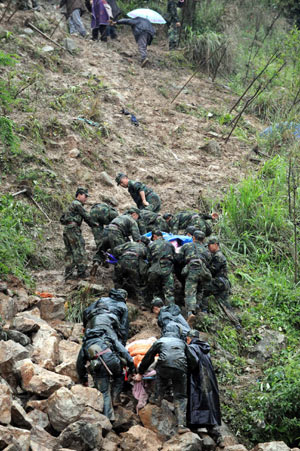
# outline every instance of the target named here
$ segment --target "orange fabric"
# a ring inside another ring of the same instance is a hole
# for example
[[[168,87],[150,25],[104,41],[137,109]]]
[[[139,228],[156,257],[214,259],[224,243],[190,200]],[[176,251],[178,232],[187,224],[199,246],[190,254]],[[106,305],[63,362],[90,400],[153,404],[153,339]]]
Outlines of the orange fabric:
[[[46,292],[36,292],[35,294],[39,296],[39,297],[46,298],[53,298],[54,296],[53,294]]]

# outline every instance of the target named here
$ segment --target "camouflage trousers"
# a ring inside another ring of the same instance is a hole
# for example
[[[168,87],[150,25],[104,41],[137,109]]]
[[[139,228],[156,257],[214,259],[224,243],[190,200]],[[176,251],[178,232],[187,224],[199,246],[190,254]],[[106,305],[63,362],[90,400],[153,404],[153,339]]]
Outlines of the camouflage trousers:
[[[179,37],[179,29],[176,25],[175,22],[174,24],[170,24],[168,28],[168,34],[169,46],[169,50],[175,49],[178,45]]]
[[[228,300],[231,291],[230,287],[230,283],[228,279],[224,277],[219,277],[212,279],[209,283],[205,283],[203,287],[203,297],[200,303],[201,308],[204,310],[208,310],[208,302],[210,295],[214,295],[215,299],[223,303],[226,307],[230,307]]]
[[[85,248],[85,242],[81,232],[81,228],[72,226],[73,227],[65,227],[63,234],[63,238],[66,250],[65,259],[66,266],[65,271],[65,276],[71,275],[76,268],[79,276],[84,274],[87,268],[87,260]]]
[[[149,205],[145,207],[142,205],[141,204],[138,208],[152,211],[156,213],[158,213],[160,210],[161,206],[161,202],[159,197],[156,193],[152,193],[147,196],[146,200],[149,204]]]
[[[114,248],[118,246],[119,245],[126,243],[127,239],[124,236],[121,231],[116,228],[112,229],[109,229],[108,227],[108,240],[111,251],[113,253]]]
[[[135,294],[140,304],[144,304],[145,298],[146,285],[147,275],[147,265],[145,261],[133,255],[123,255],[119,260],[114,269],[114,280],[116,288],[123,288],[129,291],[133,291]]]
[[[161,296],[162,291],[164,299],[167,305],[175,302],[174,293],[175,289],[174,280],[173,269],[173,265],[165,267],[161,265],[158,267],[155,265],[149,268],[148,275],[148,282],[149,290],[152,296]]]
[[[203,296],[203,288],[204,284],[207,280],[207,272],[204,273],[202,266],[198,267],[200,268],[194,267],[195,268],[189,267],[185,281],[185,302],[186,312],[196,312],[197,308],[201,301]]]
[[[100,227],[96,227],[98,228],[92,228],[92,230],[94,237],[95,242],[97,249],[95,254],[93,257],[93,262],[96,262],[100,264],[105,262],[106,258],[106,252],[109,248],[110,247],[108,237],[108,233],[107,229],[104,229]]]

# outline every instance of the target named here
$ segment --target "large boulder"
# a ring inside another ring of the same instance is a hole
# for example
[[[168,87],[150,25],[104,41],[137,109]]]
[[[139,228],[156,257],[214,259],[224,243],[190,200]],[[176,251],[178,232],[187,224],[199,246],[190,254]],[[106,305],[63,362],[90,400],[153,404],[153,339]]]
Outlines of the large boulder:
[[[282,441],[272,441],[274,442],[261,443],[257,444],[251,451],[290,451],[290,448]]]
[[[41,427],[37,425],[36,425],[32,428],[30,438],[30,445],[31,451],[50,451],[54,451],[58,450],[58,439],[54,437],[47,432]]]
[[[21,287],[18,288],[13,290],[15,292],[14,293],[13,297],[16,310],[19,312],[26,310],[29,306],[29,296],[25,288]]]
[[[6,384],[2,384],[1,382],[0,387],[0,423],[3,424],[9,424],[11,421],[11,415],[12,397],[12,393],[10,387]]]
[[[27,417],[31,423],[32,424],[41,428],[46,429],[50,424],[48,414],[38,409],[33,409],[27,413]]]
[[[13,371],[16,363],[21,360],[26,359],[29,355],[29,351],[24,347],[18,343],[11,340],[5,341],[0,340],[0,374],[12,387],[16,387],[17,383],[16,376]]]
[[[48,397],[58,389],[62,387],[69,387],[73,385],[73,381],[67,376],[63,376],[47,370],[33,363],[30,359],[26,359],[19,362],[15,365],[16,370],[21,380],[21,385],[24,390],[38,395],[42,397]]]
[[[38,304],[39,310],[40,308],[41,318],[47,321],[54,320],[63,320],[65,316],[65,299],[63,298],[42,298]]]
[[[115,411],[115,413],[114,430],[118,433],[127,431],[127,430],[133,426],[141,424],[140,423],[139,417],[130,410],[128,410],[120,406],[119,405]]]
[[[26,335],[16,330],[13,330],[9,329],[5,331],[7,335],[8,340],[12,340],[22,345],[23,346],[28,346],[31,342],[30,338]]]
[[[97,423],[101,425],[102,431],[104,436],[112,430],[112,425],[109,419],[104,415],[90,407],[86,407],[83,411],[79,418],[79,420],[81,420],[88,423]]]
[[[1,318],[5,320],[9,320],[13,319],[16,313],[16,308],[14,300],[11,296],[7,295],[2,292],[0,292],[0,314]]]
[[[25,334],[31,334],[38,331],[41,328],[49,330],[53,330],[50,325],[40,317],[40,310],[37,308],[31,309],[33,310],[18,313],[14,319],[12,324],[12,328],[17,330]]]
[[[147,404],[144,408],[139,411],[139,416],[144,427],[148,428],[157,434],[160,439],[164,441],[169,439],[176,433],[177,425],[176,417],[171,409],[171,404],[164,400],[160,408],[152,404]]]
[[[136,425],[131,427],[128,431],[121,434],[122,440],[120,446],[123,451],[141,451],[139,450],[148,451],[158,451],[162,449],[162,444],[155,433],[139,425]]]
[[[163,449],[163,451],[201,451],[202,449],[202,445],[201,440],[197,434],[191,432],[187,432],[181,435],[176,435],[164,444]]]
[[[75,383],[79,383],[79,379],[76,367],[77,358],[81,347],[78,343],[72,341],[66,340],[61,340],[59,344],[59,365],[54,369],[59,374],[69,375]]]
[[[34,352],[32,354],[32,360],[36,363],[45,368],[53,371],[58,362],[58,353],[59,339],[58,335],[54,329],[48,329],[40,328],[37,333],[33,335],[32,343],[34,348]]]
[[[30,441],[30,431],[16,428],[11,426],[0,426],[0,449],[4,449],[6,447],[10,445],[15,445],[15,449],[19,451],[29,451]]]
[[[285,345],[286,340],[285,339],[285,335],[277,331],[264,329],[265,328],[260,328],[259,333],[262,338],[253,348],[251,352],[259,361],[264,362],[272,356],[276,352],[283,348]]]
[[[87,451],[97,449],[102,449],[101,445],[103,440],[102,435],[102,429],[100,423],[91,424],[84,421],[76,421],[65,428],[61,433],[58,439],[59,444],[61,447],[68,448],[78,451]]]
[[[80,384],[76,384],[78,385],[74,385],[71,389],[72,394],[74,395],[78,403],[80,403],[84,408],[89,407],[90,407],[99,412],[103,412],[103,397],[101,392],[94,388],[88,387],[86,387]]]

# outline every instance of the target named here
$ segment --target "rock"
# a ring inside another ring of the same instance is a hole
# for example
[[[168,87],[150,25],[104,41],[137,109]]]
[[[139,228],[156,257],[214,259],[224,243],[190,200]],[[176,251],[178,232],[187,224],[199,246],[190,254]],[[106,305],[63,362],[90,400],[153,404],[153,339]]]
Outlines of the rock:
[[[151,404],[147,404],[144,408],[139,411],[139,416],[144,427],[148,428],[157,434],[160,440],[164,441],[169,440],[172,436],[176,434],[177,430],[177,423],[176,418],[169,406],[169,404],[167,401],[163,400],[161,407]]]
[[[65,38],[63,41],[63,46],[68,50],[71,52],[76,51],[78,48],[77,43],[76,45],[75,41],[70,38]]]
[[[21,345],[11,340],[8,341],[0,341],[0,374],[12,387],[16,387],[17,381],[13,370],[15,366],[16,362],[25,359],[30,355],[27,349]]]
[[[101,451],[117,451],[119,449],[118,444],[115,443],[106,438],[104,438],[102,444]]]
[[[103,286],[98,284],[91,284],[91,283],[87,281],[81,280],[78,285],[79,288],[84,288],[89,289],[89,294],[92,295],[90,294],[100,295],[106,293],[107,289]]]
[[[49,45],[44,45],[46,46],[42,47],[41,51],[45,53],[49,53],[54,51],[54,48],[53,47]]]
[[[18,313],[14,319],[12,324],[11,329],[15,329],[25,334],[30,334],[36,332],[41,328],[45,330],[49,330],[53,331],[50,325],[40,317],[40,311],[37,307],[32,310]]]
[[[58,374],[67,376],[71,378],[73,382],[77,384],[78,383],[80,382],[76,368],[76,361],[66,361],[68,362],[64,362],[59,365],[55,367],[55,372]]]
[[[2,292],[0,292],[0,315],[2,319],[7,320],[12,320],[15,315],[17,310],[16,309],[15,303],[13,298],[7,295]]]
[[[164,451],[200,451],[203,449],[201,445],[201,440],[197,434],[190,432],[188,432],[181,435],[176,435],[164,444],[163,448],[161,449]]]
[[[101,426],[104,435],[105,435],[112,430],[112,425],[109,419],[104,415],[90,407],[86,407],[80,416],[79,419],[80,420],[91,423],[99,423]]]
[[[78,421],[71,424],[64,429],[61,433],[58,440],[59,444],[63,447],[68,447],[71,449],[79,451],[86,451],[96,449],[102,449],[101,447],[103,439],[102,436],[102,430],[100,424],[90,424],[86,422],[82,421]]]
[[[44,400],[29,400],[26,405],[26,409],[27,411],[31,409],[36,409],[42,412],[47,412],[47,401],[46,399]]]
[[[157,451],[162,449],[162,443],[157,437],[155,433],[141,426],[136,425],[131,427],[128,431],[121,434],[122,440],[120,446],[123,451],[141,451],[139,450],[148,451]]]
[[[206,152],[210,155],[220,157],[222,156],[222,152],[220,146],[216,140],[213,139],[209,141],[204,145],[200,147],[200,149],[205,151]]]
[[[105,202],[113,206],[113,207],[117,207],[119,203],[112,197],[108,197],[104,195],[102,197],[103,202]]]
[[[48,329],[41,328],[33,337],[32,342],[34,349],[32,356],[33,362],[38,364],[43,367],[50,370],[50,371],[54,370],[55,366],[58,362],[58,353],[59,339],[58,335],[55,330],[50,328]]]
[[[34,409],[27,413],[27,417],[31,423],[32,424],[41,428],[46,429],[50,424],[48,416],[45,412],[42,411],[37,409]]]
[[[1,383],[0,386],[0,423],[5,424],[9,424],[11,421],[11,413],[12,399],[12,395],[10,387],[6,384]]]
[[[20,312],[26,310],[29,306],[29,297],[27,291],[25,290],[26,289],[21,287],[17,289],[14,289],[14,297],[13,295],[15,305],[17,312]]]
[[[31,342],[30,338],[26,335],[16,330],[12,330],[10,329],[5,331],[9,340],[12,340],[22,345],[22,346],[26,346],[30,344]]]
[[[285,343],[285,336],[281,333],[273,330],[259,329],[259,333],[263,338],[252,348],[251,352],[259,361],[263,362],[272,356],[276,352],[284,347]]]
[[[65,317],[65,299],[63,298],[45,298],[40,300],[38,304],[41,314],[41,318],[47,321],[58,319],[59,320],[63,320]]]
[[[29,451],[30,441],[30,431],[16,428],[11,426],[0,426],[0,449],[4,449],[7,445],[15,445],[18,451]]]
[[[53,372],[47,370],[33,363],[28,358],[17,363],[16,369],[21,379],[21,385],[24,390],[38,395],[43,397],[47,397],[62,387],[68,387],[72,385],[73,381],[67,376],[59,375]]]
[[[225,447],[232,446],[238,444],[238,440],[236,438],[229,429],[226,424],[222,422],[222,424],[219,428],[220,433],[222,436],[222,442],[223,442]]]
[[[54,320],[55,321],[50,321],[50,323],[51,327],[55,329],[61,337],[62,339],[63,337],[66,341],[72,334],[72,332],[74,325],[73,323],[69,323],[64,321]],[[63,340],[59,343],[63,343],[65,341]]]
[[[80,156],[80,150],[76,148],[74,148],[70,150],[69,153],[69,157],[72,158],[79,158]]]
[[[274,442],[261,443],[257,444],[251,451],[290,451],[290,448],[282,441],[272,441]]]
[[[31,431],[30,442],[30,446],[32,451],[40,451],[57,450],[58,448],[58,440],[47,432],[41,427],[39,425],[35,425],[32,429]]]
[[[202,433],[202,432],[198,434],[201,437],[202,441],[202,447],[203,451],[214,451],[216,448],[216,444],[214,440],[206,433]]]
[[[74,385],[71,389],[72,394],[76,397],[77,401],[85,407],[90,407],[99,412],[103,412],[103,398],[102,393],[98,390],[94,388],[82,386],[81,384],[76,384],[78,385]]]
[[[61,340],[59,344],[59,363],[62,363],[68,361],[74,361],[76,362],[79,352],[81,348],[81,345],[75,342],[67,340]]]
[[[107,174],[106,171],[102,171],[99,175],[99,179],[105,184],[112,187],[115,187],[115,183],[112,177]]]
[[[80,342],[81,344],[81,339],[83,332],[83,324],[81,323],[76,323],[73,328],[71,337],[70,338],[71,341],[74,341],[78,343]]]
[[[32,427],[32,423],[30,419],[21,405],[15,400],[12,402],[11,409],[11,424],[14,426],[26,429],[31,429]]]
[[[23,33],[28,34],[26,35],[30,35],[34,33],[34,31],[30,28],[24,28]]]
[[[221,449],[224,449],[224,451],[247,451],[247,450],[244,445],[240,444],[236,444],[238,445],[234,445],[228,446],[224,448]]]
[[[124,408],[120,406],[119,405],[115,411],[115,413],[114,430],[118,433],[126,431],[130,428],[136,425],[139,425],[140,423],[139,417],[131,411]]]
[[[66,151],[69,151],[73,149],[78,147],[79,141],[77,136],[73,134],[69,134],[66,139],[68,140],[63,143],[63,146]]]

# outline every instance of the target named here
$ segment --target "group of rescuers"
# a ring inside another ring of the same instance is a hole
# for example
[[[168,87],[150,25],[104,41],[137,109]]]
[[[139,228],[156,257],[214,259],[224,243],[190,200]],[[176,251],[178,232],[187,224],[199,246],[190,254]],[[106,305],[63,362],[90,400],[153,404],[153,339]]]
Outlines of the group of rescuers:
[[[142,310],[149,308],[158,315],[158,323],[162,329],[162,337],[154,343],[141,362],[135,379],[140,380],[143,374],[153,362],[155,355],[159,355],[156,367],[156,385],[155,402],[160,403],[168,384],[168,380],[172,381],[174,402],[178,423],[178,432],[186,432],[186,417],[187,393],[190,392],[188,421],[190,426],[203,425],[213,428],[221,422],[217,384],[209,355],[209,345],[201,341],[197,330],[189,330],[198,312],[207,313],[209,296],[213,295],[220,302],[229,308],[230,283],[228,279],[226,258],[221,252],[218,238],[210,236],[212,231],[209,222],[219,218],[216,213],[210,215],[187,211],[174,214],[170,213],[160,214],[161,201],[158,195],[150,188],[141,182],[130,180],[126,174],[120,172],[116,178],[117,184],[128,190],[136,206],[119,215],[116,209],[106,203],[98,203],[92,206],[90,212],[85,211],[84,205],[89,195],[87,189],[78,187],[73,201],[60,220],[64,227],[63,237],[66,249],[66,260],[65,279],[78,279],[88,277],[85,244],[81,231],[81,226],[83,219],[92,229],[97,249],[93,259],[91,274],[95,276],[99,265],[106,265],[107,254],[114,259],[114,288],[107,298],[101,298],[86,309],[83,319],[85,334],[82,348],[78,357],[77,368],[81,382],[87,383],[86,364],[89,360],[95,386],[104,394],[104,412],[112,421],[114,417],[110,392],[110,378],[113,378],[112,390],[113,403],[118,403],[123,381],[123,366],[127,366],[130,374],[134,372],[133,360],[125,347],[128,334],[127,290],[134,294]],[[192,237],[192,242],[187,242],[176,251],[174,245],[164,239],[163,232],[177,235],[179,231]],[[185,302],[185,320],[175,302],[174,275],[183,286]],[[143,235],[151,231],[151,240]],[[201,384],[200,394],[195,394]],[[186,384],[188,373],[191,381]]]

